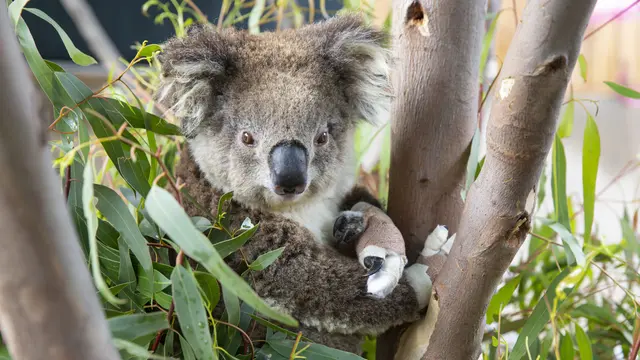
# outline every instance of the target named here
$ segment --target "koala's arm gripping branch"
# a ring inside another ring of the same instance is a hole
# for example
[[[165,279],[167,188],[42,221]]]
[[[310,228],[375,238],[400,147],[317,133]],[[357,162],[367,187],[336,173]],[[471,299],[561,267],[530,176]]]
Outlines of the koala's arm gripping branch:
[[[384,299],[376,299],[365,295],[367,281],[366,272],[356,259],[347,257],[318,244],[307,230],[288,220],[273,219],[261,219],[260,229],[242,249],[249,262],[264,252],[284,246],[285,250],[275,263],[263,270],[253,274],[254,287],[258,294],[277,307],[282,308],[289,312],[305,326],[314,327],[327,332],[347,334],[378,334],[395,325],[417,320],[419,316],[419,307],[417,295],[408,281],[403,278],[393,292]]]
[[[528,2],[497,82],[496,93],[487,132],[487,153],[485,163],[480,175],[470,190],[451,254],[434,282],[434,290],[438,297],[439,313],[424,359],[475,359],[479,356],[485,309],[496,286],[518,250],[527,233],[537,183],[554,138],[557,118],[567,86],[578,56],[583,34],[596,1],[533,0]]]

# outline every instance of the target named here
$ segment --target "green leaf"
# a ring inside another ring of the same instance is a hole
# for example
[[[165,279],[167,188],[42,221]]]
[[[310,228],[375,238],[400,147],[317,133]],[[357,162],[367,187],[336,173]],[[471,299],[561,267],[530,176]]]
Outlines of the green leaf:
[[[162,312],[155,312],[151,313],[134,314],[118,316],[108,319],[109,327],[113,337],[131,341],[146,335],[154,334],[161,330],[169,328],[169,323],[166,314]]]
[[[137,259],[145,270],[149,279],[153,277],[153,267],[146,241],[142,235],[132,215],[123,200],[112,190],[107,187],[101,185],[95,184],[94,189],[98,199],[97,208],[120,234]],[[153,288],[149,287],[149,293],[154,293]],[[151,287],[154,283],[149,282]]]
[[[167,360],[167,358],[162,356],[152,354],[148,351],[146,347],[141,346],[133,342],[128,341],[116,338],[113,339],[114,346],[118,349],[123,351],[135,357],[138,357],[144,359],[150,359]]]
[[[297,351],[300,352],[298,356],[303,356],[308,360],[365,360],[358,355],[335,349],[323,345],[312,343],[300,342],[297,347]],[[267,343],[279,354],[289,357],[294,346],[294,341],[284,339],[282,340],[268,340]]]
[[[23,53],[28,64],[41,88],[53,105],[55,109],[59,109],[65,106],[72,108],[75,104],[56,76],[57,73],[51,70],[38,51],[31,33],[25,22],[22,18],[18,18],[17,22],[16,31]],[[56,126],[56,130],[68,132],[72,130],[65,121],[60,121]],[[63,140],[69,141],[69,136],[63,136]]]
[[[540,299],[523,327],[513,348],[509,356],[509,360],[520,360],[526,353],[526,341],[527,337],[531,343],[535,338],[537,338],[540,332],[545,326],[550,319],[549,310],[549,306],[552,307],[556,298],[556,289],[558,285],[570,272],[570,268],[566,268],[557,275],[548,287],[546,292],[542,299]],[[558,299],[558,306],[562,303],[563,299]]]
[[[147,291],[152,287],[149,283],[149,278],[143,268],[139,266],[137,270],[138,286],[138,291],[147,296],[151,297],[151,294]],[[156,294],[160,292],[171,284],[170,280],[157,270],[154,269],[154,281],[153,288]]]
[[[54,27],[61,39],[69,55],[73,61],[75,63],[82,66],[87,66],[92,64],[96,64],[97,62],[94,58],[82,52],[74,45],[72,41],[63,29],[50,17],[45,13],[38,9],[32,8],[23,9],[39,17],[47,22]]]
[[[240,320],[240,303],[238,297],[233,293],[226,289],[228,288],[223,287],[222,291],[225,308],[227,315],[227,322],[228,322],[234,325],[238,325]]]
[[[218,219],[217,220],[218,223],[221,223],[225,213],[223,210],[224,208],[224,204],[229,201],[231,201],[233,195],[232,191],[227,193],[223,194],[220,198],[218,202],[217,215]]]
[[[601,306],[595,305],[594,303],[588,302],[577,307],[571,314],[576,317],[584,317],[597,323],[607,326],[611,324],[615,324],[619,322],[614,315],[606,308]]]
[[[497,12],[495,16],[491,22],[483,39],[480,64],[480,69],[479,73],[482,78],[485,73],[485,69],[487,62],[490,49],[492,41],[494,37],[497,23],[499,17],[503,10]]]
[[[567,255],[568,263],[571,265],[575,263],[582,267],[586,264],[586,259],[581,247],[578,242],[574,235],[569,232],[569,230],[562,225],[558,223],[553,223],[548,225],[552,229],[561,237]]]
[[[613,82],[605,81],[604,83],[606,84],[613,90],[617,93],[625,97],[635,99],[640,99],[640,92]]]
[[[637,237],[635,232],[632,227],[629,219],[623,216],[620,220],[621,227],[624,240],[626,240],[627,245],[632,254],[640,254],[640,242]]]
[[[575,355],[575,351],[573,347],[573,343],[570,334],[567,333],[566,335],[562,336],[560,343],[560,360],[573,360]]]
[[[571,136],[573,128],[574,123],[575,111],[575,104],[573,100],[570,100],[567,105],[558,128],[557,133],[560,138],[566,138]]]
[[[197,360],[197,359],[190,344],[188,342],[182,335],[178,333],[180,343],[180,347],[182,351],[183,360]]]
[[[496,320],[499,313],[510,301],[516,288],[520,282],[522,276],[517,276],[510,280],[497,292],[493,296],[488,306],[486,314],[486,323],[489,324]]]
[[[587,80],[587,76],[588,68],[586,59],[584,55],[582,54],[580,54],[578,60],[580,71],[581,76],[586,83]]]
[[[563,145],[560,137],[556,135],[553,145],[552,154],[552,191],[555,214],[556,221],[561,224],[567,229],[571,229],[568,212],[566,188],[566,158]]]
[[[16,27],[20,18],[21,14],[21,13],[29,0],[15,0],[9,4],[8,9],[9,15],[11,20],[14,27]]]
[[[479,128],[477,128],[471,142],[470,147],[470,154],[467,163],[466,172],[466,176],[465,185],[461,193],[463,201],[464,201],[469,190],[469,189],[476,177],[475,175],[478,167],[479,158],[480,142],[481,133]]]
[[[591,341],[588,336],[580,326],[576,326],[576,331],[575,336],[578,347],[581,360],[592,360],[593,356],[591,344]]]
[[[147,197],[146,208],[153,219],[187,255],[201,264],[225,286],[237,296],[256,310],[264,315],[291,326],[298,326],[298,322],[287,314],[283,314],[267,305],[244,280],[227,265],[208,239],[196,229],[188,216],[170,193],[161,188],[154,186]]]
[[[171,277],[173,296],[176,311],[184,337],[189,343],[198,359],[213,360],[214,356],[207,316],[194,276],[188,270],[181,266],[176,266]]]
[[[156,134],[165,135],[180,135],[180,128],[157,116],[125,102],[112,98],[97,97],[90,100],[92,106],[87,108],[92,108],[108,119],[112,123],[115,128],[119,128],[123,123],[127,123],[129,127],[140,129],[147,129],[145,122],[145,118],[149,124],[148,129]],[[56,75],[64,88],[76,103],[86,100],[93,95],[92,90],[78,78],[72,74],[64,72]]]
[[[543,202],[544,201],[546,194],[546,186],[548,178],[546,169],[546,165],[545,165],[542,170],[537,189],[537,203],[539,207]]]
[[[261,255],[249,265],[249,268],[255,271],[259,271],[264,269],[270,265],[277,260],[277,258],[281,255],[285,248],[286,247],[283,247],[270,251]]]
[[[210,274],[205,272],[193,271],[194,275],[202,292],[202,294],[208,304],[208,308],[211,312],[215,308],[219,301],[220,297],[220,288],[217,280]]]
[[[253,235],[257,231],[259,224],[256,225],[247,230],[243,232],[239,235],[231,239],[218,242],[213,245],[223,259],[236,251],[246,243]]]
[[[251,318],[252,318],[262,325],[266,327],[281,333],[291,336],[295,338],[297,335],[297,333],[288,330],[270,322],[267,320],[253,314],[250,314]],[[310,341],[303,336],[302,339],[306,341]]]
[[[589,243],[590,239],[594,216],[596,189],[596,182],[599,164],[600,152],[600,138],[597,124],[590,114],[587,114],[587,120],[584,132],[582,163],[583,191],[584,203],[584,220],[585,218],[584,239],[585,243]]]
[[[86,222],[86,226],[88,233],[89,246],[92,272],[95,284],[101,295],[110,303],[114,305],[124,304],[125,302],[115,297],[109,290],[108,286],[103,278],[100,270],[100,266],[96,234],[98,227],[98,221],[93,202],[94,201],[93,186],[93,170],[91,166],[86,166],[83,172],[82,200],[84,215]]]
[[[152,56],[155,52],[159,51],[163,51],[160,45],[156,44],[147,44],[141,48],[138,52],[138,57],[148,57]]]

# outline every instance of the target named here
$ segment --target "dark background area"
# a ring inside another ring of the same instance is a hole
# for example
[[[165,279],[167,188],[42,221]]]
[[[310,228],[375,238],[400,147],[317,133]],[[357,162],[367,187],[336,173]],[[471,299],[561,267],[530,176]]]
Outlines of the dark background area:
[[[146,0],[87,0],[93,9],[101,24],[125,59],[132,59],[135,55],[135,50],[131,47],[137,42],[142,42],[146,40],[150,43],[161,43],[174,34],[173,27],[167,19],[163,24],[154,24],[154,17],[160,12],[155,6],[149,10],[149,17],[142,14],[142,6]],[[32,33],[38,48],[44,58],[51,60],[70,60],[68,55],[56,31],[47,22],[27,12],[22,12],[23,16]],[[56,21],[65,31],[80,50],[95,57],[80,34],[62,5],[58,0],[31,0],[26,7],[40,9]],[[223,0],[194,0],[195,4],[205,13],[210,21],[216,23]],[[327,11],[337,10],[342,7],[341,0],[327,1]],[[261,30],[273,30],[276,24],[261,25]],[[247,28],[247,21],[237,24],[237,28]],[[316,21],[323,18],[317,10]],[[249,12],[251,8],[244,11]]]

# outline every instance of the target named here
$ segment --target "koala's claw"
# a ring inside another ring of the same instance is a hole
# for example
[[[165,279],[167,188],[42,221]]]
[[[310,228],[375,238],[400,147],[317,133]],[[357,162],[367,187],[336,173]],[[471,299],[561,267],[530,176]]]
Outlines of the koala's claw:
[[[338,217],[334,223],[333,232],[334,237],[339,245],[349,245],[354,243],[357,238],[365,231],[365,223],[363,213],[356,211],[343,211]]]
[[[382,269],[384,263],[384,259],[380,257],[374,256],[366,256],[363,261],[364,265],[367,270],[367,274],[364,276],[370,276],[376,273]]]

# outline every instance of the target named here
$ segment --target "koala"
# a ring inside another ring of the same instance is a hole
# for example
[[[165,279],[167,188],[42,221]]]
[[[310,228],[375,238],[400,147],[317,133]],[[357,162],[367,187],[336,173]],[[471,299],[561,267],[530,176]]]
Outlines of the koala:
[[[187,144],[176,167],[176,174],[198,206],[185,202],[184,207],[190,216],[216,216],[218,200],[222,194],[233,191],[233,200],[226,212],[232,227],[238,227],[246,217],[259,224],[259,229],[240,251],[226,259],[239,274],[246,269],[246,265],[265,252],[284,247],[283,253],[273,264],[251,277],[252,288],[270,305],[295,317],[308,338],[333,347],[354,352],[365,335],[378,335],[393,326],[417,320],[429,299],[431,284],[424,265],[414,264],[407,268],[391,254],[372,254],[363,267],[357,259],[336,250],[336,245],[348,245],[364,230],[361,214],[349,210],[358,202],[365,201],[380,207],[377,200],[363,188],[355,185],[354,132],[359,120],[377,123],[388,115],[390,104],[389,71],[390,60],[383,33],[365,26],[358,15],[344,15],[294,30],[253,34],[234,29],[217,30],[209,25],[192,26],[185,36],[168,40],[158,58],[161,64],[161,78],[156,98],[178,118]],[[374,289],[369,274],[378,270],[396,275],[397,280],[380,289]]]

